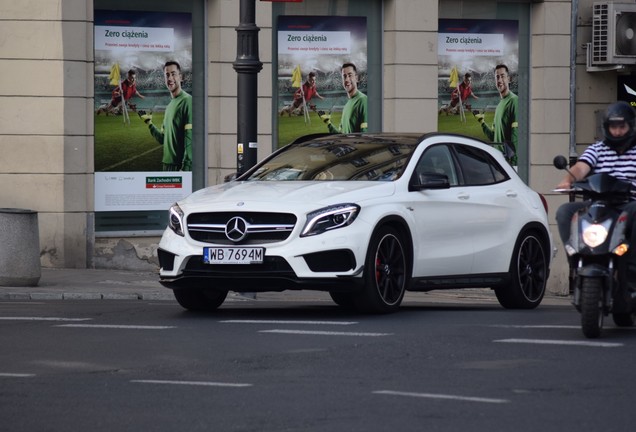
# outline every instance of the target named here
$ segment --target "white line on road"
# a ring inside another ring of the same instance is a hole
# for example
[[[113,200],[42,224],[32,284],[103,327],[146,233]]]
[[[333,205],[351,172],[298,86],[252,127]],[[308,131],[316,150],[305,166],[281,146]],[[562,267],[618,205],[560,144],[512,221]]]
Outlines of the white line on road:
[[[262,330],[258,332],[263,333],[268,333],[291,334],[314,335],[339,336],[363,336],[370,337],[389,336],[394,334],[392,333],[383,333],[361,332],[344,332],[322,331],[312,331],[294,330],[274,329],[272,330]]]
[[[55,327],[80,328],[92,328],[115,329],[130,329],[153,330],[158,330],[176,328],[175,326],[155,326],[133,325],[110,325],[88,324],[62,324]]]
[[[0,320],[11,321],[59,321],[66,322],[89,321],[93,318],[74,318],[52,317],[0,317]]]
[[[34,377],[35,375],[36,374],[20,373],[0,373],[0,377],[19,378],[23,378]]]
[[[620,343],[601,342],[589,341],[567,340],[555,340],[533,339],[522,339],[513,338],[509,339],[505,339],[495,340],[492,342],[509,343],[515,343],[538,344],[561,345],[580,346],[603,347],[617,347],[624,346],[624,344]]]
[[[225,323],[233,323],[256,324],[288,324],[311,325],[349,325],[358,324],[358,322],[340,321],[304,321],[282,320],[224,320],[218,322]]]
[[[497,404],[508,403],[511,401],[504,399],[487,398],[477,397],[462,396],[456,395],[436,394],[426,393],[404,392],[385,390],[381,390],[379,391],[374,391],[373,394],[380,394],[398,396],[416,397],[421,398],[441,399],[463,401],[486,403],[495,403]]]
[[[492,325],[488,327],[507,328],[511,328],[532,329],[579,329],[581,326],[571,325]]]
[[[253,384],[243,383],[224,383],[216,382],[194,381],[187,381],[165,380],[131,380],[131,382],[136,383],[153,384],[176,385],[203,386],[228,387],[249,387]]]

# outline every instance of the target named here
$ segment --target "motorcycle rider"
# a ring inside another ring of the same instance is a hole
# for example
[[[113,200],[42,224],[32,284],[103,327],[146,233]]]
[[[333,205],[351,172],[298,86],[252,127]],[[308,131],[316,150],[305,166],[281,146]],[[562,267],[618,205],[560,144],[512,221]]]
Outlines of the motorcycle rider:
[[[636,292],[636,249],[636,126],[636,112],[627,102],[619,101],[608,106],[604,115],[602,128],[604,139],[588,147],[569,170],[557,186],[558,189],[570,189],[573,182],[582,180],[591,173],[605,173],[632,184],[631,197],[630,201],[622,206],[622,210],[627,213],[626,236],[629,240],[630,249],[625,256],[628,267],[628,285],[629,289]],[[577,211],[589,205],[589,202],[578,201],[562,204],[557,211],[556,218],[560,237],[564,245],[569,241],[571,219]]]

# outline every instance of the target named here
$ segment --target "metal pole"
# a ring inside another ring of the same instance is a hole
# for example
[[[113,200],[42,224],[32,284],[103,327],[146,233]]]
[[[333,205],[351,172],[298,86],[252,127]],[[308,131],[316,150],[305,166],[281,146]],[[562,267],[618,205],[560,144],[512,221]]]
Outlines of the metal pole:
[[[263,66],[259,58],[258,33],[260,29],[255,24],[255,0],[240,0],[240,22],[237,28],[237,56],[233,66],[238,75],[237,126],[237,173],[240,175],[256,164],[257,154],[257,75]]]
[[[570,126],[569,161],[571,166],[577,161],[576,140],[576,62],[578,30],[578,0],[571,0],[571,20],[570,27],[571,31],[570,44],[570,77],[569,101]]]

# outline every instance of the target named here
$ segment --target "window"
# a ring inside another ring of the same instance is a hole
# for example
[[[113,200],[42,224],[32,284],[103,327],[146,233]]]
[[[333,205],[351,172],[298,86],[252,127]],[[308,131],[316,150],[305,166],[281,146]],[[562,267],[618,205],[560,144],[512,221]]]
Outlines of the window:
[[[470,186],[484,185],[497,183],[508,179],[507,175],[501,166],[496,162],[494,158],[484,151],[473,147],[462,145],[455,145],[456,154],[457,154],[463,178],[463,184]]]
[[[205,50],[206,45],[205,34],[206,23],[205,0],[190,0],[178,2],[158,2],[151,0],[94,0],[93,4],[94,10],[111,11],[140,15],[156,13],[175,14],[191,14],[192,42],[192,64],[191,73],[184,77],[188,90],[193,95],[193,124],[198,125],[192,128],[193,153],[192,184],[193,190],[205,187],[206,165],[205,145],[207,133],[205,126],[206,91],[205,84],[206,71]],[[145,210],[142,204],[137,210],[96,211],[94,225],[96,236],[115,236],[128,235],[133,236],[156,235],[161,233],[167,225],[169,203],[164,210]],[[127,55],[120,61],[125,72],[129,67],[137,70],[137,84],[140,93],[145,95],[144,101],[134,98],[142,110],[150,110],[147,105],[156,99],[152,95],[168,98],[165,88],[154,93],[153,77],[145,72],[156,67],[154,63],[142,62]],[[110,100],[112,87],[103,89],[96,85],[94,110],[98,111],[103,99]],[[137,155],[132,153],[125,158],[136,164],[144,160],[148,153]],[[130,136],[131,127],[122,128],[117,136]],[[144,169],[136,169],[123,168],[120,170],[134,173],[150,172]],[[143,198],[131,195],[132,206],[144,201]],[[96,75],[102,75],[107,83],[108,71],[96,70]],[[152,105],[159,112],[165,106],[160,102]],[[140,120],[135,113],[131,121],[138,125]],[[153,143],[151,148],[162,148]],[[123,157],[121,153],[117,153],[117,157]],[[146,78],[142,85],[141,77]],[[126,23],[115,23],[120,26]],[[156,115],[154,121],[158,124]],[[103,154],[109,155],[106,150]]]
[[[383,81],[382,42],[383,33],[382,24],[383,1],[379,0],[305,0],[301,2],[276,2],[272,4],[272,23],[274,27],[272,45],[273,71],[272,76],[272,99],[273,149],[279,148],[293,141],[300,136],[315,133],[325,133],[329,130],[319,116],[329,114],[333,124],[337,129],[348,95],[344,92],[340,67],[347,61],[356,64],[359,90],[367,96],[368,120],[367,132],[377,132],[382,131]],[[283,27],[287,31],[306,32],[319,31],[351,32],[355,54],[351,56],[340,54],[335,50],[330,54],[324,52],[294,55],[287,51],[292,43],[279,42],[279,34]],[[306,110],[300,102],[302,98],[295,96],[300,87],[298,83],[294,84],[294,71],[298,66],[302,83],[306,83],[308,72],[314,72],[316,89],[322,99],[317,96],[310,99]],[[299,106],[294,109],[296,99]],[[361,34],[365,34],[363,43]],[[341,23],[336,25],[333,21]]]
[[[435,145],[425,151],[418,163],[416,170],[416,174],[430,173],[445,174],[448,178],[451,186],[456,186],[458,183],[456,171],[450,151],[449,147],[446,145]]]

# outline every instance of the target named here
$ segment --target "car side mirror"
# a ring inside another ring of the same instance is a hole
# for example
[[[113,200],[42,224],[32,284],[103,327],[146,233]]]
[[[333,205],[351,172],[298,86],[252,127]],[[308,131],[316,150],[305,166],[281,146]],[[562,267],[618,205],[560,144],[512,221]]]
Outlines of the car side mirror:
[[[447,174],[437,173],[424,172],[417,176],[417,181],[410,185],[409,191],[417,191],[427,189],[446,189],[450,188],[450,184]]]
[[[237,177],[237,173],[235,172],[230,174],[229,174],[224,177],[224,183],[226,183],[235,180]]]

